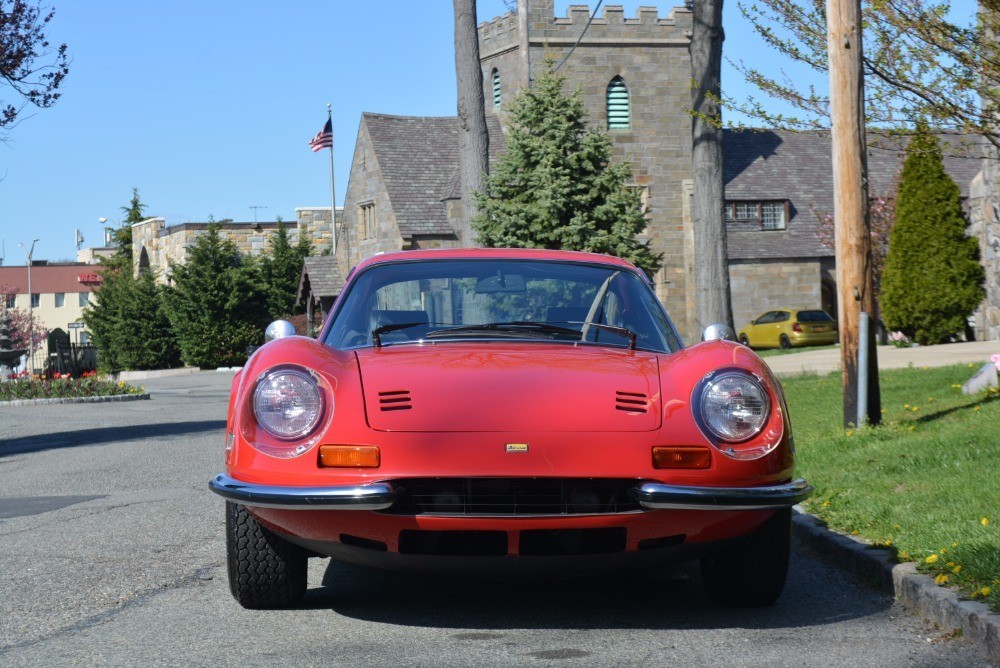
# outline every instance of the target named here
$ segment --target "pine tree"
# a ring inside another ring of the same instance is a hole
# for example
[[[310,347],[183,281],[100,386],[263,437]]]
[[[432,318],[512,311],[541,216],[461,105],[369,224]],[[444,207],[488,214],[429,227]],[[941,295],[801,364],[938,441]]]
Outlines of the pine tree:
[[[270,254],[262,260],[261,267],[263,279],[267,289],[267,310],[271,320],[288,317],[304,311],[304,307],[295,305],[302,268],[303,259],[311,253],[311,247],[304,233],[294,247],[290,244],[287,229],[278,217],[278,229],[271,242]]]
[[[147,271],[137,279],[133,269],[131,225],[144,219],[145,206],[141,202],[137,188],[133,188],[131,203],[122,209],[125,216],[120,228],[114,231],[113,239],[117,248],[112,256],[102,261],[102,284],[94,293],[92,302],[84,312],[83,319],[99,352],[99,364],[103,370],[112,373],[125,369],[155,369],[176,366],[179,360],[179,352],[174,334],[163,310],[163,295],[152,274]]]
[[[978,241],[966,236],[967,221],[962,209],[959,187],[945,172],[940,145],[937,139],[922,126],[909,145],[900,181],[895,224],[890,232],[888,252],[882,277],[882,314],[887,327],[901,332],[922,345],[941,343],[951,336],[965,332],[967,320],[984,298],[984,271],[979,262]]]
[[[487,193],[476,193],[478,212],[472,223],[481,244],[488,247],[505,247],[567,249],[605,253],[625,258],[652,275],[659,267],[662,259],[652,252],[648,243],[635,239],[647,225],[639,191],[626,186],[632,176],[628,163],[612,163],[612,145],[605,133],[587,127],[585,110],[579,90],[567,96],[563,92],[565,77],[553,72],[550,63],[529,89],[521,92],[511,104],[505,151],[487,179]]]
[[[206,368],[242,364],[246,359],[248,346],[259,344],[268,321],[266,302],[257,265],[249,258],[240,257],[234,244],[221,238],[219,224],[212,222],[205,233],[199,236],[184,264],[171,264],[172,287],[166,291],[166,311],[178,339],[183,360],[186,364]]]

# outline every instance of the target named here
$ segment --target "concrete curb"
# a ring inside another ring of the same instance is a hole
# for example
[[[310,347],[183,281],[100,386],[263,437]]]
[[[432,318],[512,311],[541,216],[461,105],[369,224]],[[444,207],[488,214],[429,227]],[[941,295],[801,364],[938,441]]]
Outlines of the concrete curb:
[[[152,378],[158,378],[179,376],[197,373],[201,370],[197,367],[180,367],[182,368],[139,371],[122,371],[110,376],[117,381],[124,381],[128,382],[138,380],[144,380]]]
[[[918,573],[916,563],[897,563],[890,553],[859,539],[829,530],[817,517],[804,513],[797,506],[793,518],[793,529],[797,538],[832,558],[836,564],[882,590],[893,594],[900,603],[945,629],[961,629],[963,636],[980,647],[990,661],[1000,661],[1000,615],[993,614],[985,604],[961,599],[954,590],[936,585],[932,577]]]
[[[119,395],[88,397],[72,397],[41,399],[29,399],[6,401],[0,401],[0,406],[24,406],[54,404],[89,403],[99,403],[143,400],[150,399],[148,392],[143,394]]]

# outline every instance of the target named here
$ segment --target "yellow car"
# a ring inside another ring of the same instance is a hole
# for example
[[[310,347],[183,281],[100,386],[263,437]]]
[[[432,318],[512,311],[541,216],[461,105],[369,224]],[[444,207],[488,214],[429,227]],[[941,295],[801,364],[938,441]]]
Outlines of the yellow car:
[[[786,349],[794,347],[832,344],[838,342],[838,330],[837,323],[826,311],[815,309],[800,309],[781,308],[765,312],[752,321],[738,333],[738,338],[741,343],[752,348],[781,348]]]

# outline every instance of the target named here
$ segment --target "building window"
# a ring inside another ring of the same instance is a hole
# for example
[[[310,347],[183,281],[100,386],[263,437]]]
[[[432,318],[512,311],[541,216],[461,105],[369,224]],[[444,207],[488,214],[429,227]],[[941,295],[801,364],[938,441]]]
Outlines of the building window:
[[[501,105],[501,94],[500,75],[498,69],[494,68],[492,72],[493,107],[495,109],[499,109]]]
[[[375,201],[360,204],[359,209],[359,224],[362,234],[362,240],[375,239],[376,231]]]
[[[55,308],[61,308],[64,306],[65,298],[65,293],[55,293]]]
[[[5,305],[7,309],[12,309],[16,308],[16,294],[7,294],[5,297]]]
[[[39,308],[40,304],[40,293],[32,293],[30,299],[30,308]]]
[[[630,129],[630,102],[628,89],[624,81],[620,76],[616,76],[611,81],[607,89],[606,97],[608,129]]]
[[[759,224],[762,230],[785,230],[789,214],[789,201],[783,201],[727,201],[725,205],[726,220],[731,222]]]
[[[82,292],[78,293],[79,297],[79,301],[78,303],[80,307],[84,307],[88,305],[89,301],[89,292]]]

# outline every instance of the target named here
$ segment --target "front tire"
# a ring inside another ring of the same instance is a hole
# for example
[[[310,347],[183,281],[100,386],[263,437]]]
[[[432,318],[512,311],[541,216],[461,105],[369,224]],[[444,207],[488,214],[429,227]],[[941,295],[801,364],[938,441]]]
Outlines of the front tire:
[[[772,517],[753,533],[715,554],[702,558],[701,563],[702,582],[707,594],[716,604],[727,607],[762,607],[772,605],[780,595],[785,584],[790,556],[791,522],[791,508],[777,510]]]
[[[739,342],[743,345],[749,348],[751,348],[751,346],[748,338],[746,334],[741,334],[739,337]]]
[[[291,607],[299,601],[305,592],[307,577],[307,555],[305,551],[262,526],[242,505],[226,501],[227,564],[229,584],[232,595],[246,609],[274,609]]]

